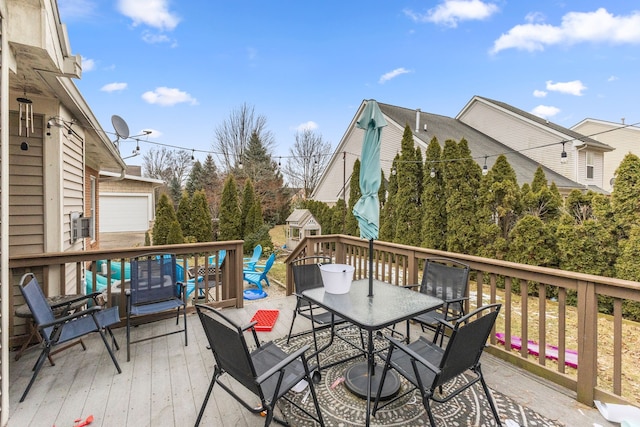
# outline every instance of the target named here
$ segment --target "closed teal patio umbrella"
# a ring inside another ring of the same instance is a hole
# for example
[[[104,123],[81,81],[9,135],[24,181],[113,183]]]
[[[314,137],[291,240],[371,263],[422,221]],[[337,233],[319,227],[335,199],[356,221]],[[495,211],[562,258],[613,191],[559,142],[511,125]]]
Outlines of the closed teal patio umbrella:
[[[379,205],[378,192],[381,184],[380,149],[380,141],[382,129],[387,124],[378,105],[375,100],[368,100],[363,112],[355,125],[365,131],[362,148],[359,180],[361,192],[361,196],[353,208],[353,213],[358,220],[360,231],[360,237],[369,240],[369,296],[373,296],[372,284],[373,280],[373,240],[378,238],[379,230]]]

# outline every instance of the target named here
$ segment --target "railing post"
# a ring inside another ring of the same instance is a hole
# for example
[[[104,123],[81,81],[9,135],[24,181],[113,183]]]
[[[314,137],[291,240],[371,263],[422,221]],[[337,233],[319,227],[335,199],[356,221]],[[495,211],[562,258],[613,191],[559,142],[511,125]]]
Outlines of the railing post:
[[[577,289],[578,303],[578,366],[579,366],[577,378],[577,400],[592,407],[595,393],[594,392],[597,380],[597,315],[598,311],[597,300],[597,296],[595,290],[595,284],[591,282],[578,281]]]

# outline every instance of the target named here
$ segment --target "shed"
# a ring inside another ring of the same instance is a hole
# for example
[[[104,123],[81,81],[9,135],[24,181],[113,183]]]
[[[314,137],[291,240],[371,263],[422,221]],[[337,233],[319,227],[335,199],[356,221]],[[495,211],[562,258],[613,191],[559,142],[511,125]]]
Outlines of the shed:
[[[295,248],[304,237],[309,236],[321,235],[321,227],[319,223],[308,209],[295,209],[286,220],[286,242],[287,248],[291,249]]]

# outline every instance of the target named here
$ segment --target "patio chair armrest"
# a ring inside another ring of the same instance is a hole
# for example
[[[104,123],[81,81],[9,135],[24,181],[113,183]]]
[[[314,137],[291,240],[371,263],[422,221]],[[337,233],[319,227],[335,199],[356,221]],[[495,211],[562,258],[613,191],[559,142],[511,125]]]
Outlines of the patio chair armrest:
[[[261,375],[256,378],[256,383],[260,384],[278,372],[282,370],[291,363],[295,360],[299,358],[304,357],[304,353],[311,347],[307,345],[290,354],[284,359],[272,367],[267,371]]]
[[[462,298],[458,298],[445,300],[445,305],[448,305],[454,303],[459,303],[465,301],[469,299],[469,297],[460,297]]]
[[[389,337],[387,339],[391,342],[392,346],[400,350],[406,354],[410,357],[418,362],[437,375],[437,374],[441,372],[440,368],[437,367],[410,348],[405,344],[393,338]]]
[[[410,284],[406,285],[403,285],[401,286],[402,288],[411,289],[415,288],[420,286],[420,284]]]
[[[61,317],[55,319],[54,321],[38,325],[38,329],[42,329],[64,323],[75,318],[82,317],[86,315],[94,313],[101,310],[102,308],[98,306],[93,306],[85,310],[80,311]]]
[[[85,295],[80,295],[77,297],[66,301],[53,304],[51,304],[51,308],[54,309],[66,306],[69,306],[79,301],[94,298],[101,294],[103,292],[95,292]]]
[[[241,331],[244,332],[254,327],[258,322],[259,321],[254,321],[250,323],[242,327],[241,326]]]

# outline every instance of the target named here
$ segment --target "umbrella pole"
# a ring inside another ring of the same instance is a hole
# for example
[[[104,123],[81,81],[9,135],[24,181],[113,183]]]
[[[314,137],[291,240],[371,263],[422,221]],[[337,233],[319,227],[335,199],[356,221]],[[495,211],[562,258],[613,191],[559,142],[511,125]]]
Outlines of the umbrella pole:
[[[373,297],[373,243],[374,239],[373,238],[369,240],[369,290],[368,297]]]

